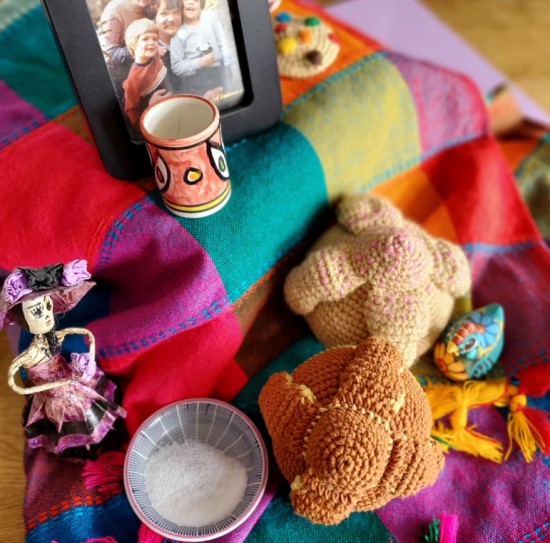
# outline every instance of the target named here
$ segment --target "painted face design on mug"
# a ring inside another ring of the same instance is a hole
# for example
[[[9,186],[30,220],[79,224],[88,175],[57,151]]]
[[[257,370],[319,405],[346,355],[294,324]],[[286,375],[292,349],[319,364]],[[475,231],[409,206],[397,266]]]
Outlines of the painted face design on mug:
[[[221,132],[219,111],[213,102],[203,97],[192,95],[174,95],[163,99],[148,108],[142,115],[140,125],[150,156],[156,182],[165,207],[176,216],[195,219],[205,217],[221,210],[229,201],[231,193],[231,185],[225,151]]]
[[[154,172],[157,185],[166,205],[174,212],[184,214],[201,213],[222,203],[230,195],[229,173],[225,152],[219,128],[210,139],[191,148],[175,149],[153,149]]]
[[[29,327],[29,331],[33,334],[44,334],[50,331],[54,328],[55,322],[54,316],[53,303],[50,296],[42,296],[29,301],[22,301],[22,312]]]

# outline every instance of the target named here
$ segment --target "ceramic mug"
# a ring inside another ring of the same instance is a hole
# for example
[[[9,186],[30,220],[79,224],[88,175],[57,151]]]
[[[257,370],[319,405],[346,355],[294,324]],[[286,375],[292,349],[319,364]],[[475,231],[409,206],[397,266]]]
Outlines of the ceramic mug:
[[[219,110],[212,102],[202,97],[193,95],[173,95],[159,101],[145,110],[140,121],[140,126],[153,166],[155,179],[164,203],[168,210],[177,216],[189,218],[200,218],[215,213],[225,206],[231,196],[231,186],[224,147],[221,134]]]

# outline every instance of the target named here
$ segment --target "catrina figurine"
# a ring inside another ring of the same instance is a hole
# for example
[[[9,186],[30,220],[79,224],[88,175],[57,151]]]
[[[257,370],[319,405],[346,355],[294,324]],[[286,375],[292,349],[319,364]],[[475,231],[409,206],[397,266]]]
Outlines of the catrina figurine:
[[[41,268],[16,268],[5,280],[0,297],[0,329],[15,322],[30,332],[34,336],[27,348],[15,358],[9,368],[8,379],[9,386],[17,393],[29,396],[23,422],[28,443],[31,448],[44,447],[47,451],[68,457],[77,448],[87,450],[100,442],[113,427],[117,419],[125,417],[125,410],[113,402],[115,386],[95,364],[95,338],[89,330],[82,328],[71,328],[56,330],[56,315],[67,311],[74,307],[95,283],[91,281],[85,260],[75,260],[64,265],[58,264]],[[66,337],[71,334],[80,334],[88,337],[89,353],[72,353],[68,362],[61,353],[61,347]],[[23,387],[16,383],[15,376],[21,371]]]
[[[435,346],[434,357],[437,366],[444,375],[451,380],[459,382],[482,377],[488,373],[498,360],[502,352],[504,340],[504,311],[502,306],[498,304],[491,304],[468,313],[453,320],[443,332]]]

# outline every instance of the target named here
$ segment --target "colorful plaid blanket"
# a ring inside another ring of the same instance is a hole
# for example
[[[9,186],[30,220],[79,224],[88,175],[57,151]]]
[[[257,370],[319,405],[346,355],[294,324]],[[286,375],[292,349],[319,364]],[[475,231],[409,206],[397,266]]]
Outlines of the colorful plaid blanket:
[[[262,426],[256,401],[261,386],[272,372],[292,369],[322,349],[301,320],[285,308],[281,286],[286,274],[331,219],[331,205],[344,193],[371,190],[387,197],[433,234],[459,243],[468,253],[474,280],[473,305],[503,304],[507,316],[502,369],[509,377],[532,364],[548,364],[550,312],[550,253],[518,189],[510,164],[527,180],[548,176],[548,141],[506,148],[506,156],[488,130],[488,117],[482,97],[466,77],[396,54],[319,12],[331,24],[343,45],[338,61],[326,73],[305,81],[282,81],[285,107],[280,123],[268,132],[240,141],[226,150],[234,189],[230,203],[216,215],[195,221],[174,218],[165,212],[156,193],[110,177],[104,170],[68,80],[43,11],[37,0],[8,0],[0,3],[0,143],[1,193],[0,268],[5,276],[17,265],[37,266],[86,258],[98,285],[60,325],[86,325],[96,334],[100,364],[121,386],[130,435],[149,414],[175,400],[193,397],[213,397],[234,402]],[[528,465],[518,452],[501,465],[452,451],[436,484],[410,499],[395,500],[376,512],[355,514],[338,526],[322,527],[294,515],[287,496],[289,489],[273,480],[257,513],[224,542],[418,542],[431,521],[445,512],[459,516],[459,541],[532,543],[550,537],[550,460],[540,454]],[[27,543],[79,543],[89,538],[111,536],[119,543],[136,543],[138,523],[123,492],[100,493],[86,490],[81,475],[82,465],[61,461],[39,450],[26,450],[25,461],[28,484],[24,513]],[[507,439],[505,414],[493,407],[476,413],[476,423],[493,436]],[[422,384],[438,378],[434,365],[422,364],[414,371]],[[311,13],[312,8],[287,0],[283,8],[298,14]],[[550,408],[548,396],[537,405]],[[21,346],[30,339],[23,333]]]

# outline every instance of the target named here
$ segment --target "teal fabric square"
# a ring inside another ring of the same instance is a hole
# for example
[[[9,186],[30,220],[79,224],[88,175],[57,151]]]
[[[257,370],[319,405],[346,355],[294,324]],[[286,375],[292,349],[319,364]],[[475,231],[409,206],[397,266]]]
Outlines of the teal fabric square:
[[[296,515],[293,510],[287,494],[278,496],[274,499],[246,539],[246,543],[387,543],[392,541],[390,533],[375,513],[354,513],[347,519],[338,525],[332,526],[327,526],[311,523],[308,519]]]
[[[205,249],[212,259],[222,279],[231,301],[235,302],[254,284],[269,271],[312,231],[319,230],[319,222],[328,211],[328,200],[323,169],[316,153],[307,139],[299,132],[285,123],[279,123],[275,128],[251,138],[243,140],[227,149],[227,156],[232,186],[232,195],[227,205],[217,213],[199,220],[189,219],[178,219]],[[159,195],[154,195],[155,201],[161,206]]]
[[[47,118],[51,119],[65,112],[76,105],[77,101],[51,30],[47,22],[43,8],[37,5],[13,21],[0,35],[0,46],[3,51],[9,51],[9,55],[4,54],[0,55],[0,78],[15,92],[22,98],[44,113]],[[0,17],[5,14],[0,5]]]

